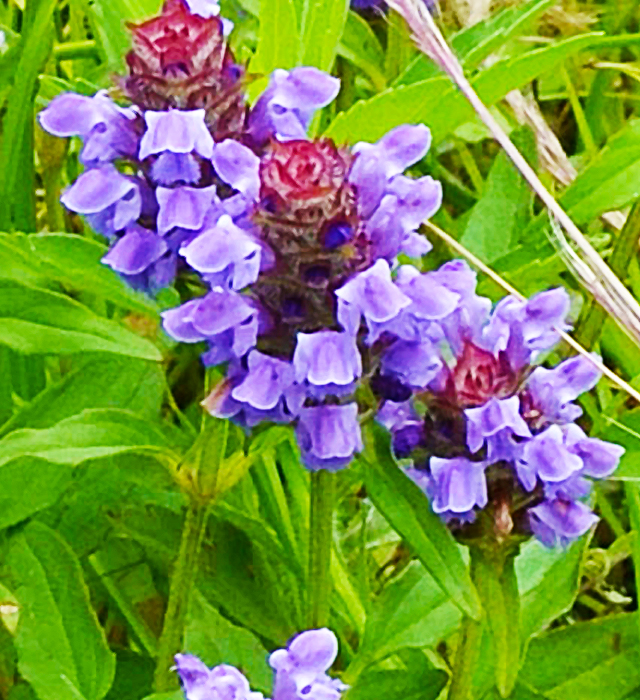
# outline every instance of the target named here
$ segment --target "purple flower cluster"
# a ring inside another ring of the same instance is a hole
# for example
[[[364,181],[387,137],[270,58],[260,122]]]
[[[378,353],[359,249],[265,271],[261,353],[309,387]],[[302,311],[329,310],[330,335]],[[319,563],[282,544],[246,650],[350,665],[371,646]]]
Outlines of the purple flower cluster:
[[[333,632],[324,628],[302,632],[291,640],[286,649],[278,649],[269,656],[269,664],[274,671],[274,682],[272,700],[339,700],[347,686],[326,674],[336,658],[339,646]],[[186,700],[262,700],[262,693],[252,691],[246,677],[235,667],[223,664],[210,669],[197,657],[186,654],[179,654],[174,658]]]
[[[389,396],[377,418],[393,432],[396,455],[416,458],[407,474],[428,494],[434,511],[450,522],[460,525],[474,522],[477,512],[486,508],[494,517],[494,526],[504,538],[513,528],[531,531],[546,545],[564,544],[585,533],[598,519],[581,499],[589,495],[592,479],[608,477],[615,469],[624,450],[620,446],[588,437],[574,421],[583,413],[574,400],[597,383],[599,372],[587,357],[573,357],[550,369],[532,366],[538,357],[557,343],[559,330],[565,329],[570,298],[562,288],[541,293],[526,301],[507,296],[492,311],[490,300],[475,295],[475,276],[465,264],[456,260],[427,275],[409,274],[441,304],[440,315],[433,313],[430,318],[417,316],[408,303],[403,312],[409,319],[397,318],[393,329],[397,337],[382,355],[380,383],[389,390]],[[420,418],[415,403],[409,396],[417,389],[427,412]],[[400,267],[396,283],[405,293],[404,274]],[[441,285],[445,291],[436,292],[436,285]]]
[[[204,403],[211,412],[250,427],[262,421],[294,422],[304,463],[309,469],[345,467],[362,447],[357,405],[352,396],[375,351],[362,342],[359,332],[361,316],[370,325],[390,322],[410,301],[390,279],[397,254],[422,255],[431,247],[416,229],[441,206],[441,185],[427,176],[413,180],[402,173],[421,159],[429,149],[430,133],[424,125],[397,127],[375,144],[361,143],[341,149],[328,139],[310,141],[305,134],[315,111],[331,102],[340,90],[339,80],[310,66],[274,71],[267,89],[250,111],[241,98],[241,68],[232,62],[216,7],[203,1],[168,0],[160,16],[133,28],[134,49],[127,58],[131,73],[122,83],[134,106],[120,107],[104,91],[92,97],[61,94],[39,115],[42,127],[59,136],[80,136],[84,142],[80,157],[86,171],[63,193],[62,202],[110,240],[112,246],[103,260],[135,286],[152,292],[173,282],[177,274],[186,274],[201,294],[162,314],[166,332],[181,343],[206,343],[205,365],[228,364],[226,381]],[[216,90],[229,99],[214,100],[209,95]]]

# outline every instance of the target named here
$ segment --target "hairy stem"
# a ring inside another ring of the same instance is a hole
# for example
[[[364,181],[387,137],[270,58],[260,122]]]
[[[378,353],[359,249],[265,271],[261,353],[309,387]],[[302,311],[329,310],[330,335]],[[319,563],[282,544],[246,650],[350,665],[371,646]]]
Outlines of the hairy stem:
[[[196,576],[203,537],[206,528],[208,505],[193,498],[191,499],[184,523],[179,551],[171,579],[168,603],[158,647],[158,654],[154,679],[154,688],[156,692],[164,692],[174,690],[177,686],[177,678],[171,669],[174,655],[182,649],[185,622],[191,593]]]
[[[465,617],[462,622],[460,633],[461,637],[456,652],[448,696],[448,700],[470,700],[474,673],[480,653],[483,628],[482,622],[476,621],[469,617]]]
[[[307,617],[307,625],[309,629],[324,627],[329,623],[330,601],[332,592],[331,565],[333,530],[333,515],[335,495],[335,474],[322,469],[311,474],[310,526],[309,539],[309,564],[307,590],[308,594]]]

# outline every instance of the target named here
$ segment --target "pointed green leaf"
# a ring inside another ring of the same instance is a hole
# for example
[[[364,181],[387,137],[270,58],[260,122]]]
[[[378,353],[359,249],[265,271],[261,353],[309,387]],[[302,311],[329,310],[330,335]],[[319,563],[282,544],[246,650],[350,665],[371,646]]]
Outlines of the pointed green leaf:
[[[299,64],[305,66],[314,66],[325,71],[330,71],[334,62],[339,42],[342,36],[349,7],[349,0],[305,0],[302,12]]]
[[[479,601],[468,572],[453,537],[441,519],[432,511],[424,494],[399,468],[391,454],[388,433],[374,423],[366,433],[366,448],[360,458],[365,468],[365,484],[369,496],[391,525],[412,547],[420,560],[440,586],[449,594],[454,602],[461,610],[475,619],[479,619],[481,612]]]
[[[34,288],[5,280],[0,280],[0,343],[26,354],[76,354],[90,352],[104,352],[157,361],[161,361],[161,354],[151,342],[133,333],[114,321],[100,317],[78,302],[62,294]]]
[[[102,700],[112,683],[114,672],[114,659],[92,607],[79,562],[70,548],[53,530],[40,523],[33,522],[12,538],[8,560],[8,564],[17,585],[15,592],[20,606],[20,618],[15,641],[17,650],[20,674],[32,685],[41,700]]]

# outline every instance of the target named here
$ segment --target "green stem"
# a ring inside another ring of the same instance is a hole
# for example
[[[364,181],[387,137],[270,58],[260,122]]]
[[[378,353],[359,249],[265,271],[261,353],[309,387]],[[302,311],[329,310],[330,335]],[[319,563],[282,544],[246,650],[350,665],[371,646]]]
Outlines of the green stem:
[[[53,49],[53,55],[57,61],[62,61],[89,58],[99,59],[100,54],[95,40],[82,40],[84,41],[68,42],[55,45]]]
[[[455,657],[451,681],[448,694],[448,700],[470,700],[474,674],[480,654],[480,649],[482,640],[483,626],[481,622],[476,621],[469,617],[465,617],[462,622],[460,634],[461,635]]]
[[[636,252],[640,235],[640,201],[637,201],[631,209],[624,226],[615,240],[609,261],[609,265],[613,273],[624,281],[628,267]],[[607,317],[607,312],[593,300],[577,330],[577,339],[586,349],[591,349],[599,337],[604,323]]]
[[[208,505],[192,498],[188,509],[183,527],[180,548],[171,579],[168,603],[158,647],[158,654],[154,679],[154,692],[165,692],[173,690],[178,686],[177,678],[172,670],[174,655],[182,649],[185,623],[191,591],[196,577],[202,542],[207,523]]]
[[[333,515],[335,495],[335,474],[322,469],[312,473],[311,482],[309,550],[307,625],[309,629],[324,627],[329,623],[331,593],[332,595],[331,563],[333,536]]]

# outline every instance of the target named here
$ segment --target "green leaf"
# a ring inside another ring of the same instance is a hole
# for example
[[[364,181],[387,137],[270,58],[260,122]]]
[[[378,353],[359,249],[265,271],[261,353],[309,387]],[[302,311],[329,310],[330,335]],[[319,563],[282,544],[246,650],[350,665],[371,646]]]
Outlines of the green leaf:
[[[349,7],[349,0],[305,0],[302,11],[299,64],[305,66],[314,66],[325,71],[330,71],[334,62],[339,42],[343,33]]]
[[[377,89],[382,90],[386,89],[386,81],[384,73],[384,52],[370,24],[359,14],[349,9],[342,38],[338,48],[338,54],[350,61],[367,75]]]
[[[76,415],[86,408],[116,408],[130,410],[147,419],[157,419],[160,413],[165,381],[162,370],[158,363],[112,355],[96,355],[85,361],[81,361],[59,381],[50,385],[30,402],[23,405],[0,430],[0,437],[18,428],[49,428],[63,419]]]
[[[210,667],[221,663],[230,664],[242,669],[250,680],[253,689],[258,689],[267,694],[271,692],[272,680],[272,672],[266,661],[267,650],[251,632],[230,622],[221,615],[198,591],[194,591],[190,603],[190,609],[185,630],[185,648],[202,659]]]
[[[407,650],[408,653],[401,655],[396,664],[402,668],[386,670],[371,670],[361,675],[347,693],[344,700],[436,700],[447,683],[448,677],[444,671],[434,668],[423,653],[416,650]],[[403,664],[402,656],[407,656]]]
[[[6,280],[0,280],[0,342],[24,354],[73,354],[91,352],[105,352],[157,361],[161,360],[161,354],[151,342],[127,330],[118,323],[98,316],[77,301],[58,293],[30,287]]]
[[[40,523],[33,522],[12,538],[8,559],[8,565],[17,584],[15,592],[21,608],[19,623],[15,641],[18,654],[18,664],[21,675],[32,685],[41,700],[99,700],[104,697],[112,682],[114,673],[114,656],[109,650],[105,637],[92,608],[80,565],[72,550],[54,531]]]
[[[119,71],[124,69],[124,57],[131,45],[130,35],[124,22],[145,20],[157,13],[162,3],[158,0],[110,0],[106,2],[87,2],[86,5],[88,9],[92,27],[110,69]]]
[[[131,288],[109,267],[100,262],[107,251],[106,246],[78,235],[57,233],[17,234],[0,234],[0,278],[26,283],[35,286],[50,286],[52,282],[56,282],[68,290],[85,291],[112,302],[122,308],[154,316],[158,315],[158,306],[150,297]]]
[[[261,0],[260,11],[260,20],[256,55],[251,62],[251,71],[256,73],[269,74],[276,68],[287,69],[294,67],[297,63],[299,38],[298,21],[294,0]]]
[[[618,468],[609,478],[623,480],[640,480],[640,408],[625,412],[618,420],[603,415],[604,420],[608,425],[599,437],[603,439],[623,446],[626,450],[621,459]]]
[[[50,52],[53,39],[53,28],[52,15],[58,0],[31,0],[23,20],[21,44],[21,54],[15,73],[20,78],[15,80],[7,100],[5,113],[2,122],[2,136],[0,164],[0,208],[0,230],[6,231],[22,227],[26,230],[33,230],[35,225],[34,159],[33,152],[33,108],[38,76]]]
[[[36,457],[60,464],[76,465],[84,461],[126,452],[137,451],[167,452],[167,442],[156,426],[128,411],[111,409],[88,409],[77,415],[61,421],[52,427],[44,429],[21,429],[10,433],[0,441],[0,467],[19,457],[28,456]]]
[[[640,658],[636,617],[635,613],[609,616],[607,618],[579,623],[553,631],[532,641],[520,679],[551,700],[620,700],[640,686]]]
[[[431,509],[428,501],[423,493],[400,469],[391,455],[388,433],[374,423],[367,432],[365,450],[359,458],[363,463],[367,493],[391,525],[408,543],[415,551],[419,559],[437,582],[451,597],[453,601],[461,610],[474,618],[480,618],[480,605],[467,569],[451,534],[442,521]]]
[[[449,42],[461,63],[467,70],[475,68],[486,58],[496,51],[514,36],[528,30],[531,24],[553,4],[553,0],[529,0],[522,5],[501,10],[483,21],[461,30],[450,38]],[[395,81],[394,85],[407,85],[436,76],[439,70],[434,62],[423,54],[419,54]]]
[[[640,179],[640,120],[635,119],[628,122],[624,129],[614,136],[565,191],[559,201],[577,224],[587,223],[604,212],[622,208],[638,198],[640,194],[637,184]]]
[[[406,86],[391,88],[370,99],[358,102],[348,111],[340,113],[327,129],[326,134],[337,142],[376,141],[392,128],[405,123],[427,123],[431,131],[436,144],[460,125],[474,118],[475,112],[461,93],[451,83],[447,77],[437,77]],[[517,57],[498,61],[471,81],[480,98],[488,106],[497,102],[509,92],[530,82],[543,73],[549,71],[566,59],[584,49],[607,41],[599,32],[573,37]]]
[[[0,500],[0,530],[13,525],[54,504],[72,483],[73,476],[72,471],[68,466],[56,464],[43,459],[26,456],[18,458],[0,467],[0,478],[2,485]]]
[[[461,614],[449,597],[437,584],[421,564],[414,562],[395,580],[387,586],[383,592],[374,602],[367,617],[364,635],[352,666],[347,671],[349,681],[359,675],[359,670],[379,661],[401,648],[433,646],[453,633],[460,624]]]
[[[494,161],[487,179],[483,196],[472,209],[460,243],[486,263],[491,263],[510,252],[516,247],[520,234],[526,223],[531,199],[530,190],[505,153],[500,152]]]
[[[534,539],[524,546],[515,563],[516,575],[520,584],[521,606],[521,636],[524,647],[530,637],[542,631],[556,619],[571,608],[579,590],[581,560],[587,543],[587,538],[582,537],[566,549],[548,549]]]

